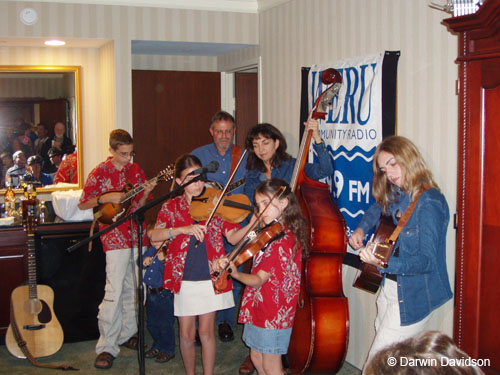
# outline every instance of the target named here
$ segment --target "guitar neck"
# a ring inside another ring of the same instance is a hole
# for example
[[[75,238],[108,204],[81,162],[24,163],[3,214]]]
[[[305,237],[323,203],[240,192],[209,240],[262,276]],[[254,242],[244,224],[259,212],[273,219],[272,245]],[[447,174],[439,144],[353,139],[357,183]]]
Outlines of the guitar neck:
[[[28,233],[28,274],[29,296],[30,299],[38,299],[37,292],[37,285],[36,264],[35,241],[35,235],[32,233]]]
[[[120,203],[124,203],[125,202],[132,198],[139,193],[144,190],[146,184],[150,183],[155,182],[164,175],[163,174],[163,173],[149,180],[137,187],[127,192],[124,198]]]

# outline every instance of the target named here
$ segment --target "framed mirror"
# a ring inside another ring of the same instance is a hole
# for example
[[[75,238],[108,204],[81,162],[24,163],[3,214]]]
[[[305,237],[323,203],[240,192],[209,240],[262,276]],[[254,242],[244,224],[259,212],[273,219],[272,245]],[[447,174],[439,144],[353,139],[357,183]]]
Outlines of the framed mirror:
[[[1,158],[0,195],[5,191],[6,184],[10,184],[15,189],[19,189],[24,179],[32,179],[37,187],[38,192],[50,192],[56,190],[74,189],[83,187],[82,167],[81,104],[81,74],[79,66],[0,66],[0,148]],[[7,155],[11,155],[11,161]]]

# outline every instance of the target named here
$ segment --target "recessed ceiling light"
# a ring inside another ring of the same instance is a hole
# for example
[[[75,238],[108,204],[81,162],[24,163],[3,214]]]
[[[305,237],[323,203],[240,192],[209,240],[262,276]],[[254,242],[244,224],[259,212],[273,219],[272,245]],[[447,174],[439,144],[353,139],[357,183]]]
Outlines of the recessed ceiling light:
[[[61,46],[66,44],[66,42],[59,40],[47,40],[49,41],[45,41],[45,45],[52,46]]]

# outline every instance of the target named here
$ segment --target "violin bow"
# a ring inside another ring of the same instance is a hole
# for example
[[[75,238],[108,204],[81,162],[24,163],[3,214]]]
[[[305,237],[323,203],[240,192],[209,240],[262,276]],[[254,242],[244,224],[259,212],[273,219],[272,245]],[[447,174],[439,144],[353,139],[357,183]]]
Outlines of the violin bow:
[[[204,226],[208,226],[220,204],[226,193],[230,184],[231,184],[238,169],[243,159],[247,152],[246,148],[243,153],[241,155],[234,170],[231,174],[218,199],[214,206],[214,208],[208,218]]]
[[[225,186],[215,204],[213,209],[205,223],[206,228],[207,227],[213,218],[213,217],[226,193],[230,184],[232,181],[243,159],[247,152],[246,148],[243,153],[241,155],[234,170],[231,174]],[[197,247],[200,241],[198,239],[194,247]]]

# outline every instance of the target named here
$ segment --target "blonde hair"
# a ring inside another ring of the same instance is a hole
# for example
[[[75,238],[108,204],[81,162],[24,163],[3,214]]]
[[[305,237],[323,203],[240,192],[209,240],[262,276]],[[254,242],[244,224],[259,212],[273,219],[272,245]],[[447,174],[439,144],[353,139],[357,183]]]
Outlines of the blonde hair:
[[[386,176],[377,164],[378,157],[382,151],[392,154],[399,165],[401,169],[401,189],[410,194],[413,199],[425,182],[433,188],[440,189],[434,180],[432,174],[414,143],[402,136],[392,136],[383,140],[378,146],[374,154],[372,167],[373,169],[373,175],[372,194],[375,200],[383,206],[386,211],[394,192],[395,186],[388,180]]]

